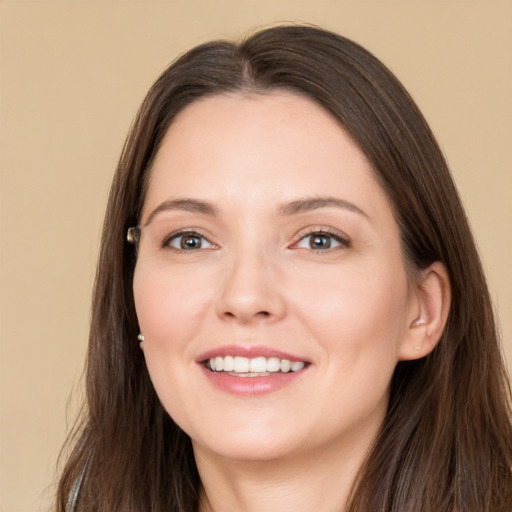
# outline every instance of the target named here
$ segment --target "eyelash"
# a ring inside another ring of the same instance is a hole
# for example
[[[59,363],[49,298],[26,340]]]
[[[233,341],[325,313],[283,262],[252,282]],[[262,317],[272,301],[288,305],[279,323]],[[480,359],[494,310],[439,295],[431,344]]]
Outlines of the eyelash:
[[[162,243],[162,247],[179,253],[192,252],[197,249],[186,249],[174,247],[170,245],[172,241],[185,237],[198,238],[212,246],[208,249],[217,248],[217,246],[206,237],[203,235],[193,230],[185,230],[177,232],[171,234],[164,239]],[[202,247],[201,247],[199,249],[207,249]]]
[[[216,249],[219,247],[208,239],[208,238],[194,230],[186,230],[173,233],[166,237],[162,243],[162,247],[179,253],[192,252],[196,250]],[[314,229],[309,229],[298,234],[298,239],[289,246],[290,249],[301,249],[298,245],[309,237],[318,236],[333,240],[340,245],[330,248],[331,242],[329,242],[329,247],[322,249],[306,248],[306,250],[310,250],[316,253],[325,253],[333,250],[351,248],[351,241],[345,236],[328,229],[322,228],[316,228]],[[198,238],[206,242],[212,247],[203,247],[186,249],[174,247],[170,243],[176,240],[187,236],[193,238]]]
[[[351,242],[346,235],[321,227],[312,229],[308,229],[298,234],[298,240],[291,245],[290,248],[295,249],[302,249],[297,245],[301,242],[305,240],[309,237],[317,236],[321,237],[325,237],[333,240],[339,244],[339,246],[331,247],[324,249],[315,249],[311,247],[306,249],[318,254],[320,253],[324,254],[336,250],[351,248]]]

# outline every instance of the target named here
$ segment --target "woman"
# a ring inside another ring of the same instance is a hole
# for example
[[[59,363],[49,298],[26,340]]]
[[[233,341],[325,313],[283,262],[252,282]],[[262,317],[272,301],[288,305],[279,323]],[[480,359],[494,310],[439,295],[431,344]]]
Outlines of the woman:
[[[59,488],[58,510],[211,511],[251,510],[449,512],[512,511],[512,435],[509,386],[501,357],[488,291],[468,224],[445,161],[423,117],[403,87],[377,59],[356,44],[337,35],[312,27],[286,26],[260,31],[239,45],[219,41],[197,47],[178,59],[152,86],[131,129],[113,184],[104,227],[94,299],[87,371],[87,402]]]

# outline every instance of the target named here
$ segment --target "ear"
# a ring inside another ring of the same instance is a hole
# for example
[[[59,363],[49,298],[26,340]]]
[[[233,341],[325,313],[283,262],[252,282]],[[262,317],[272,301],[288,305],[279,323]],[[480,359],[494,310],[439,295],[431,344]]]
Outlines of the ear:
[[[451,298],[451,288],[448,273],[445,266],[440,262],[435,262],[426,269],[420,272],[419,278],[412,284],[411,299],[411,306],[408,314],[406,331],[399,350],[399,360],[415,360],[426,356],[434,349],[441,337],[449,314]]]

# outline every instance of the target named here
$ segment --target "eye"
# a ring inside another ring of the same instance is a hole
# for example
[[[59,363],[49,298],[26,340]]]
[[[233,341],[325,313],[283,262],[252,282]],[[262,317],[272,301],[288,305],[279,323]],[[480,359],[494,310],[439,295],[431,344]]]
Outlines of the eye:
[[[181,251],[192,251],[202,249],[215,249],[216,245],[211,242],[204,237],[197,233],[191,231],[189,232],[182,232],[174,234],[165,240],[163,245]]]
[[[321,231],[315,231],[304,236],[292,247],[294,248],[309,249],[317,251],[325,251],[343,246],[345,247],[349,247],[349,242],[338,235],[332,233]]]

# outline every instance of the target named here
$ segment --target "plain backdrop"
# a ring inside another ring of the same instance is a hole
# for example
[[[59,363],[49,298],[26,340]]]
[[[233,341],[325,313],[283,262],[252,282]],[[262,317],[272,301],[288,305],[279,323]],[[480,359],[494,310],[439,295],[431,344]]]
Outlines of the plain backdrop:
[[[0,1],[0,102],[1,158],[0,207],[1,349],[0,512],[48,511],[51,503],[57,456],[81,397],[81,377],[88,330],[90,297],[102,218],[112,174],[131,120],[147,89],[169,62],[186,49],[211,38],[237,38],[255,28],[282,21],[300,21],[317,24],[355,39],[373,52],[395,72],[415,98],[435,132],[448,159],[468,211],[489,278],[492,294],[501,317],[507,358],[512,363],[512,112],[512,2],[478,0],[466,1],[370,1],[220,0],[144,1],[67,1]]]

